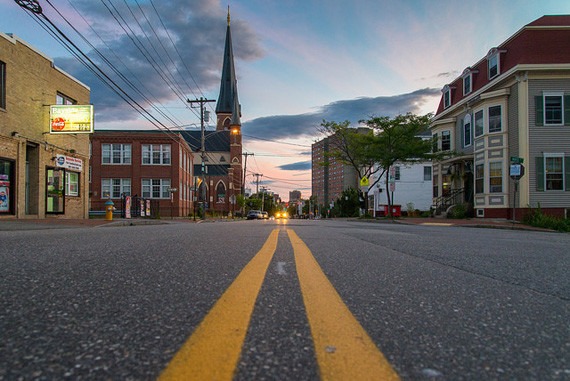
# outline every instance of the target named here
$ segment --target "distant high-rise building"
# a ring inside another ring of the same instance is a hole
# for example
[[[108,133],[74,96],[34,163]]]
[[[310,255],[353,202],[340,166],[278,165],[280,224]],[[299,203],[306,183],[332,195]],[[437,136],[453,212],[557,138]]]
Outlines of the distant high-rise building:
[[[294,190],[289,192],[289,202],[295,202],[301,199],[301,192],[298,190]]]
[[[328,205],[333,202],[341,196],[343,190],[350,188],[358,189],[358,176],[355,169],[351,166],[344,164],[335,157],[328,155],[335,147],[335,140],[337,137],[333,135],[323,139],[317,142],[312,145],[312,195],[317,197],[318,204]],[[365,131],[368,129],[355,129],[355,132]]]

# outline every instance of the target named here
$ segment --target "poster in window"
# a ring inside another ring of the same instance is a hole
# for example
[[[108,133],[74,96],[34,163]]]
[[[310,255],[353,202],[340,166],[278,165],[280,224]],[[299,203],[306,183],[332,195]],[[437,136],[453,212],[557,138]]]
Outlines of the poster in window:
[[[128,219],[132,218],[131,217],[131,196],[126,196],[125,207],[125,217]]]
[[[7,186],[0,186],[0,212],[9,212],[9,187]]]

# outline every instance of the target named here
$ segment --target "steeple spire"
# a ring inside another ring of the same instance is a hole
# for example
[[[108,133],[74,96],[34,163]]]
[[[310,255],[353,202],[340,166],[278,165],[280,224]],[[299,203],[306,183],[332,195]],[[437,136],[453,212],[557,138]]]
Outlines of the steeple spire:
[[[226,37],[224,53],[220,91],[216,107],[216,114],[230,114],[228,116],[234,121],[239,120],[240,114],[232,118],[235,109],[239,114],[239,104],[237,86],[237,81],[235,73],[233,52],[231,34],[230,24],[229,5],[228,7],[228,24],[226,33]]]

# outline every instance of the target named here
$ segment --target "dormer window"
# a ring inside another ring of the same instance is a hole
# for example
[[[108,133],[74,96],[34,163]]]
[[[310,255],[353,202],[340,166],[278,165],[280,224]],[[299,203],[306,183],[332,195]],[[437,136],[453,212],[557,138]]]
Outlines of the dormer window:
[[[474,73],[478,73],[478,70],[473,70],[469,67],[463,71],[461,78],[462,76],[463,82],[463,94],[464,96],[472,92],[473,88],[473,75]]]
[[[507,51],[503,50],[498,50],[497,48],[493,48],[488,52],[487,56],[488,66],[488,79],[490,80],[494,78],[498,75],[500,74],[500,53],[503,53]]]
[[[445,85],[443,89],[442,88],[443,96],[443,103],[444,109],[449,107],[451,104],[451,89],[449,85]]]

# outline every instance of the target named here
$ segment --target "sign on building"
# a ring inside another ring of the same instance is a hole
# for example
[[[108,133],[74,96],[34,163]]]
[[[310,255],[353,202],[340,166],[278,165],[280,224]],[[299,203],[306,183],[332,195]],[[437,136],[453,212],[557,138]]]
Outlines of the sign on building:
[[[50,133],[54,134],[69,133],[93,133],[93,105],[52,105],[50,108]]]
[[[83,168],[83,160],[77,158],[56,154],[56,158],[55,161],[56,167],[58,167],[73,170],[73,171],[82,172]]]

